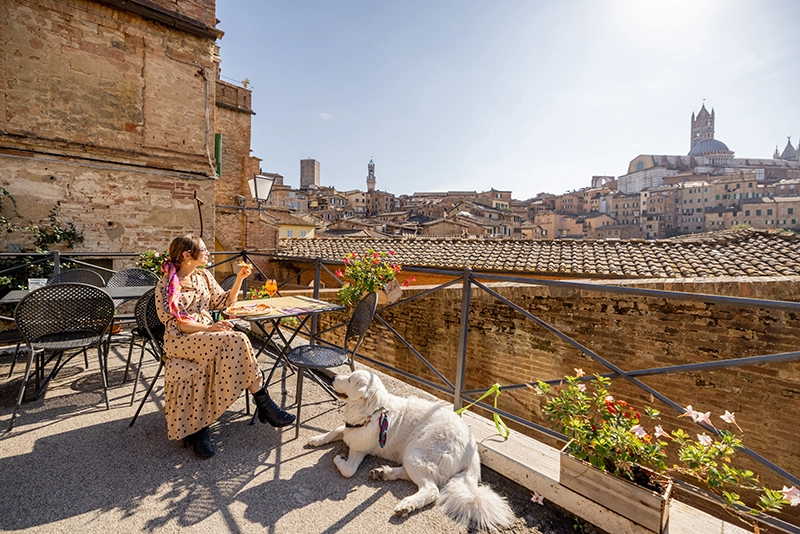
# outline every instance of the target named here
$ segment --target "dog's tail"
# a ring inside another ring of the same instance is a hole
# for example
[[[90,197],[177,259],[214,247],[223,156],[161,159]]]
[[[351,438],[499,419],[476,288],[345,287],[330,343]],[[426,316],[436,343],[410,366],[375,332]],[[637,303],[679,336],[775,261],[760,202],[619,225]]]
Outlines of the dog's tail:
[[[449,517],[463,524],[476,526],[485,531],[494,531],[500,528],[510,526],[515,518],[514,513],[504,498],[493,491],[490,487],[480,484],[477,477],[471,474],[471,470],[465,470],[453,476],[441,490],[437,503]]]

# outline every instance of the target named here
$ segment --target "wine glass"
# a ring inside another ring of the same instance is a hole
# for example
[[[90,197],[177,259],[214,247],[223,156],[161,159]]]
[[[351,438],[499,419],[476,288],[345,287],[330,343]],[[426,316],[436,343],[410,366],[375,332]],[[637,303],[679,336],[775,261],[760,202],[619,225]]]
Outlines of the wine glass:
[[[267,280],[264,287],[266,291],[270,298],[272,298],[277,291],[278,288],[277,281],[273,279],[268,279],[270,280]]]

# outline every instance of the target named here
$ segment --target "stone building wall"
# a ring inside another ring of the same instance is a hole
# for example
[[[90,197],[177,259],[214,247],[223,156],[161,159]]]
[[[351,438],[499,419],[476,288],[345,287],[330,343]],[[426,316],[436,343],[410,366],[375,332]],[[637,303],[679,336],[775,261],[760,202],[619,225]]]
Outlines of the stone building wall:
[[[96,2],[81,0],[9,0],[0,4],[0,39],[4,44],[0,60],[0,163],[0,184],[17,200],[18,224],[39,223],[58,202],[60,220],[73,223],[87,239],[77,250],[132,251],[165,247],[176,234],[199,232],[200,222],[194,194],[203,201],[204,236],[214,235],[214,170],[213,149],[217,64],[214,2],[180,0],[151,2]],[[8,243],[6,235],[0,245],[3,250]]]
[[[496,284],[497,292],[624,370],[631,370],[795,351],[800,343],[800,315],[794,312],[581,290]],[[796,453],[797,414],[800,410],[800,362],[650,376],[640,380],[681,405],[712,412],[715,425],[724,425],[717,417],[729,409],[746,432],[745,444],[795,475],[800,474],[800,457]],[[581,368],[588,374],[606,372],[602,366],[478,288],[472,292],[466,370],[466,389],[488,388],[495,383],[508,385],[559,378]],[[454,383],[460,321],[461,287],[455,286],[381,313],[382,317],[449,380]],[[697,293],[798,301],[797,278],[746,279],[639,282],[636,286]],[[364,354],[437,383],[442,383],[398,340],[376,321],[361,349]],[[646,393],[617,378],[611,386],[611,393],[640,407],[650,405],[662,410],[665,429],[679,425],[690,431],[702,431]],[[547,425],[540,415],[540,399],[526,388],[502,391],[497,407]],[[322,316],[321,329],[347,319],[349,312]],[[766,475],[763,479],[774,486],[786,482]],[[404,289],[404,297],[422,292],[423,288]],[[760,474],[766,470],[744,459],[744,463]],[[335,290],[325,290],[323,298],[335,299]]]

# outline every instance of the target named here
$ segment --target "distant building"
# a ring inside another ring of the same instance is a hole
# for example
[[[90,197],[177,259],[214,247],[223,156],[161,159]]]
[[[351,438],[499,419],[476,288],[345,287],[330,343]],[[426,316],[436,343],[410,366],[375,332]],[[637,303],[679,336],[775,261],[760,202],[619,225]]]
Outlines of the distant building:
[[[300,179],[300,189],[318,188],[321,184],[320,179],[320,162],[310,158],[301,160]]]

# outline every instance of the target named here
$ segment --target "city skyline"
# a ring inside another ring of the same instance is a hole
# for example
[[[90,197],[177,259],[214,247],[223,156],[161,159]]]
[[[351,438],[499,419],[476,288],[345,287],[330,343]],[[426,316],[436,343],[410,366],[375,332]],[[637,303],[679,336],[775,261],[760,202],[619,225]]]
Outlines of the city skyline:
[[[499,4],[448,1],[374,4],[360,1],[331,4],[313,1],[298,4],[243,1],[218,3],[223,80],[239,83],[247,78],[253,91],[252,155],[262,159],[262,170],[282,174],[287,185],[299,187],[300,159],[313,158],[321,163],[321,184],[344,190],[366,188],[367,163],[374,158],[378,188],[398,195],[424,191],[508,189],[520,200],[545,192],[557,194],[591,185],[591,175],[625,175],[629,161],[641,154],[687,154],[690,146],[690,117],[703,105],[716,111],[716,136],[740,157],[767,158],[791,136],[795,146],[800,140],[800,111],[797,32],[800,4],[783,0],[767,2],[577,2],[566,4],[512,1]]]

